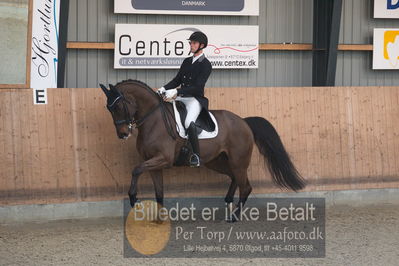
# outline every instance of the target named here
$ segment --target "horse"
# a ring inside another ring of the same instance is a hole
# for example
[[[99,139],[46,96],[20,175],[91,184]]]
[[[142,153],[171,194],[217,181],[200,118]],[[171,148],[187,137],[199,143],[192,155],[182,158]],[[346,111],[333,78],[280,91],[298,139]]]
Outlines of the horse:
[[[136,145],[137,151],[144,161],[133,168],[131,182],[128,194],[132,209],[138,200],[137,195],[138,180],[141,174],[147,170],[150,174],[155,190],[155,196],[157,203],[163,205],[164,196],[163,185],[163,169],[174,167],[186,140],[177,135],[176,121],[174,119],[172,104],[164,101],[162,97],[146,84],[140,81],[128,79],[120,82],[115,85],[109,84],[109,89],[100,84],[102,90],[107,98],[107,108],[111,114],[118,138],[127,139],[132,133],[134,126],[138,131]],[[230,207],[233,203],[235,192],[239,187],[239,200],[232,220],[236,221],[242,208],[250,195],[252,188],[249,182],[247,172],[251,159],[254,143],[256,144],[275,183],[282,188],[298,191],[305,187],[305,181],[293,164],[277,132],[271,123],[262,117],[251,117],[243,118],[227,110],[210,110],[216,119],[219,131],[216,137],[209,139],[200,139],[199,143],[201,155],[201,164],[210,169],[230,177],[231,182],[224,200]]]

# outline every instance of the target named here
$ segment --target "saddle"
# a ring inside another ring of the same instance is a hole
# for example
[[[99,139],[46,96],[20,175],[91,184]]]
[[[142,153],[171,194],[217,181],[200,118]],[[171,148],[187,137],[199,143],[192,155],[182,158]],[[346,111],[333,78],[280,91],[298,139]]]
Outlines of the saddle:
[[[218,133],[218,125],[216,120],[213,114],[205,109],[203,107],[201,111],[195,122],[197,129],[198,135],[198,139],[207,139],[216,137]],[[177,101],[173,101],[173,105],[174,113],[177,125],[177,130],[181,138],[187,138],[186,129],[184,126],[186,117],[187,115],[187,111],[186,107],[183,102]]]

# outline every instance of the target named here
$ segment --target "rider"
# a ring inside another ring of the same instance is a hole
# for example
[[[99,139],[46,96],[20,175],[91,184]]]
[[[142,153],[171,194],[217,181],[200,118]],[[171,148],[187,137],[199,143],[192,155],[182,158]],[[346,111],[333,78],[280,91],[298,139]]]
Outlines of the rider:
[[[203,49],[207,47],[208,43],[207,36],[198,30],[197,32],[192,33],[188,40],[190,41],[190,50],[193,56],[185,59],[182,64],[175,78],[158,90],[159,95],[165,93],[164,100],[169,101],[174,99],[184,103],[188,112],[185,121],[185,127],[188,133],[188,137],[194,152],[190,158],[190,166],[195,167],[200,166],[198,135],[196,129],[195,122],[203,107],[208,112],[208,99],[204,95],[204,88],[212,70],[211,64],[203,52]],[[180,85],[180,89],[175,89]]]

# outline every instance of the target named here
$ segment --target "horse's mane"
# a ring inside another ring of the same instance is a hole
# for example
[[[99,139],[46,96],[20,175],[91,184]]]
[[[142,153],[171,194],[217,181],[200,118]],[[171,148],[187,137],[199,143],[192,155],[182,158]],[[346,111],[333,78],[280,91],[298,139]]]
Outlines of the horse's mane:
[[[151,87],[145,83],[139,80],[127,79],[128,80],[124,80],[119,82],[114,86],[116,86],[126,83],[132,83],[141,85],[153,92],[155,93]]]

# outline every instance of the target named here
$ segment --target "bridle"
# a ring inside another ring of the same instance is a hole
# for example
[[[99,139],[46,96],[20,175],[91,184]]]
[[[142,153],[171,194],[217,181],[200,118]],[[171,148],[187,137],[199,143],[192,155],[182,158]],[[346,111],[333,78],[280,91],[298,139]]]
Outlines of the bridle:
[[[175,141],[176,137],[172,129],[172,126],[168,116],[167,117],[166,112],[170,113],[174,120],[174,117],[166,107],[162,97],[156,93],[152,90],[144,86],[142,87],[157,97],[159,101],[159,103],[149,110],[142,118],[138,119],[133,119],[137,111],[132,115],[130,115],[127,105],[132,103],[119,91],[118,92],[119,95],[115,98],[111,104],[107,104],[107,109],[112,113],[113,110],[118,102],[121,101],[123,105],[125,119],[119,120],[114,121],[115,126],[126,124],[128,127],[130,133],[132,133],[133,127],[137,128],[141,126],[149,116],[153,113],[160,107],[162,111],[162,116],[169,135],[170,135]],[[175,123],[176,126],[176,120]]]
[[[126,99],[123,95],[124,94],[120,94],[119,96],[115,98],[115,99],[111,104],[107,104],[107,109],[112,113],[114,108],[115,108],[116,103],[122,100],[125,115],[125,119],[121,120],[117,120],[113,122],[116,126],[124,124],[127,124],[129,128],[129,130],[132,128],[133,124],[134,118],[133,118],[135,114],[134,113],[131,117],[130,115],[127,107],[127,103],[131,104],[129,103],[132,103]]]
[[[126,124],[131,132],[132,129],[134,125],[136,129],[137,128],[143,124],[146,118],[152,114],[160,105],[159,104],[154,107],[141,118],[136,120],[134,117],[136,113],[136,112],[132,115],[130,115],[127,105],[127,104],[131,104],[131,102],[125,98],[123,94],[121,92],[120,94],[111,104],[107,104],[107,109],[112,113],[113,109],[114,109],[116,104],[120,101],[122,102],[124,111],[124,115],[125,119],[119,120],[114,121],[115,126]]]

